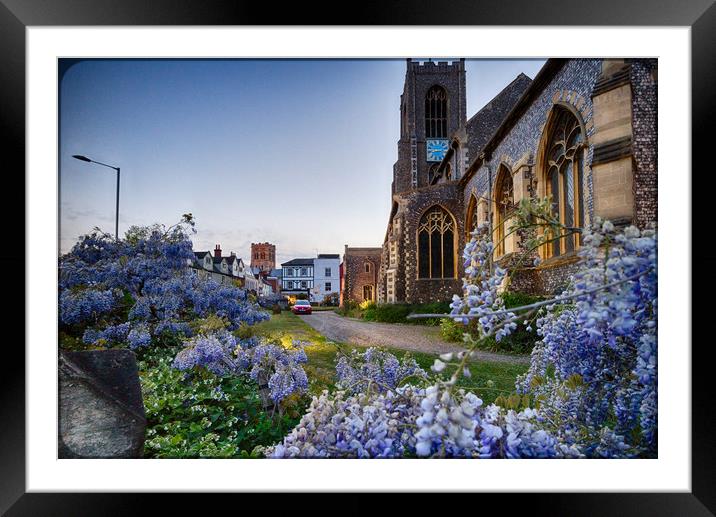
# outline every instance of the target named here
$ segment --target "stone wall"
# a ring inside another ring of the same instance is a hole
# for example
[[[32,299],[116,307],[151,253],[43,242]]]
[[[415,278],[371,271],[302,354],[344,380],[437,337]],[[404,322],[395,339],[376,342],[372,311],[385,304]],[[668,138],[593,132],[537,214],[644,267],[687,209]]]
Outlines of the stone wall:
[[[443,301],[451,299],[453,294],[459,294],[462,289],[462,280],[463,272],[461,254],[465,244],[464,239],[464,221],[460,215],[463,211],[458,182],[450,182],[416,190],[406,201],[402,239],[404,270],[405,294],[404,299],[395,300],[411,303],[422,303],[434,301]],[[433,206],[440,206],[449,212],[454,218],[456,223],[457,258],[456,279],[418,279],[417,262],[417,229],[422,215]]]
[[[58,458],[138,458],[143,456],[146,422],[135,353],[128,350],[95,350],[78,352],[60,351],[58,366],[59,387],[58,438]]]
[[[657,59],[636,59],[631,61],[632,109],[634,177],[633,181],[635,206],[634,221],[637,226],[643,228],[653,222],[656,226],[658,213],[657,174],[658,143]]]

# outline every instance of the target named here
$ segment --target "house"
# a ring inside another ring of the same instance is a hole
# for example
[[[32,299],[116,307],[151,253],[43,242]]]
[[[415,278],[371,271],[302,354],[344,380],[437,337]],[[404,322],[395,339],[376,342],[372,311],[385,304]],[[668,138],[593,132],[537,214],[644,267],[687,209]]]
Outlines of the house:
[[[194,253],[193,260],[189,258],[189,264],[195,271],[199,277],[205,279],[210,277],[210,273],[213,268],[213,259],[209,251],[199,251]]]
[[[260,285],[261,285],[260,281],[258,277],[254,275],[250,268],[246,268],[244,272],[244,288],[248,291],[257,296],[260,296],[261,289]]]
[[[333,294],[337,295],[340,291],[340,258],[339,254],[319,254],[314,261],[314,285],[311,294],[311,300],[319,303],[323,302],[326,296]]]
[[[293,300],[299,295],[303,295],[310,296],[310,293],[314,286],[314,258],[297,258],[282,264],[282,284],[281,289],[283,293]]]

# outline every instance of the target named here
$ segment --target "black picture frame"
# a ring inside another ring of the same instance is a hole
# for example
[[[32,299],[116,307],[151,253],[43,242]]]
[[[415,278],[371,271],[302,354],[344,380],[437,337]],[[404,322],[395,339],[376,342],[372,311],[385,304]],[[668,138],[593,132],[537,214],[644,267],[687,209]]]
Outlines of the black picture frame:
[[[645,0],[602,0],[597,2],[506,0],[367,2],[351,4],[349,20],[334,6],[297,3],[271,10],[268,18],[263,3],[174,0],[53,0],[0,0],[0,91],[6,191],[24,192],[25,146],[25,30],[28,26],[141,25],[282,25],[286,24],[327,25],[474,25],[622,25],[691,26],[692,45],[692,170],[706,172],[698,176],[699,188],[692,191],[703,197],[714,191],[702,182],[714,181],[710,169],[710,125],[716,89],[716,7],[711,0],[666,0],[656,3]],[[692,346],[692,489],[691,493],[480,494],[471,496],[474,505],[478,498],[499,499],[510,512],[523,510],[532,515],[716,515],[716,418],[711,406],[714,393],[708,339]],[[16,339],[4,342],[0,419],[0,511],[10,515],[125,515],[151,508],[149,499],[160,497],[140,494],[49,494],[25,493],[25,356]],[[16,301],[27,276],[33,274],[23,266],[24,275],[17,274],[18,258],[25,255],[13,238],[0,253],[6,274],[5,285]],[[695,292],[711,292],[716,254],[710,246],[692,257],[692,272],[707,272]],[[340,507],[363,513],[371,511],[363,495],[342,496]],[[12,200],[22,203],[23,195],[6,196],[6,219],[16,235],[21,207],[7,208]],[[185,496],[161,497],[166,515],[185,505]],[[5,309],[6,321],[20,321],[20,311],[33,310],[18,301]],[[692,322],[707,321],[708,304],[698,304],[694,296]],[[424,503],[415,496],[404,503],[403,514]],[[280,504],[293,508],[301,506],[301,497]],[[708,206],[705,200],[693,199],[693,208]],[[692,213],[694,225],[705,219]],[[690,343],[669,343],[668,346],[686,346]],[[48,242],[48,253],[54,253],[52,242]],[[488,501],[481,499],[477,511]],[[688,228],[694,238],[700,233]]]

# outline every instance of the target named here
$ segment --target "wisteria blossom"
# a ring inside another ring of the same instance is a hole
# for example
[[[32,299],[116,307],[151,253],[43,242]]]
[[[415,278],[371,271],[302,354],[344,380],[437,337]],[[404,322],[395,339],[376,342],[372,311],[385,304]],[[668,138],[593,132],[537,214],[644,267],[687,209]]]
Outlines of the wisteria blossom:
[[[417,363],[413,358],[407,355],[400,360],[390,353],[376,348],[371,347],[364,351],[352,350],[350,356],[343,355],[338,360],[336,366],[337,383],[340,388],[352,393],[364,392],[370,389],[381,391],[386,391],[395,388],[408,379],[414,383],[420,379],[427,379],[427,374]]]
[[[597,221],[595,228],[582,232],[580,249],[581,267],[572,275],[563,294],[537,305],[505,310],[498,292],[505,284],[506,272],[491,263],[493,247],[485,227],[478,228],[464,253],[466,273],[463,296],[454,297],[451,314],[458,322],[477,318],[479,336],[467,342],[471,348],[455,354],[444,354],[431,366],[435,373],[456,370],[447,381],[440,381],[426,388],[410,384],[399,386],[386,382],[384,362],[369,355],[361,367],[349,366],[348,359],[342,359],[337,370],[339,385],[352,390],[317,396],[296,428],[280,443],[263,451],[272,458],[313,457],[353,457],[574,458],[654,457],[657,441],[657,398],[656,323],[657,319],[656,232],[629,227],[620,232],[610,223]],[[523,312],[540,309],[536,324],[540,340],[535,344],[528,373],[518,378],[516,390],[533,401],[533,407],[510,409],[493,404],[485,407],[477,394],[454,388],[459,373],[469,374],[466,363],[480,339],[509,335]],[[388,361],[390,371],[397,369],[394,361]]]

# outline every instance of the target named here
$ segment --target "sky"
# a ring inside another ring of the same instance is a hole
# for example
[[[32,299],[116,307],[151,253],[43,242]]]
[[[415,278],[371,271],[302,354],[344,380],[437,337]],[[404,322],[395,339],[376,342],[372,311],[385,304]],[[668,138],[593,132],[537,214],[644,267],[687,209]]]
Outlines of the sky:
[[[114,234],[116,171],[72,158],[76,153],[121,168],[119,235],[132,225],[175,224],[185,212],[194,214],[197,232],[192,237],[195,251],[212,250],[219,243],[225,255],[232,251],[249,262],[251,242],[270,242],[276,245],[277,264],[298,257],[314,257],[319,253],[343,253],[344,246],[381,246],[391,205],[390,190],[399,134],[399,101],[405,74],[406,60],[97,60],[83,61],[69,68],[60,83],[60,253],[68,252],[80,236],[97,227]],[[482,60],[466,60],[467,118],[473,115],[521,72],[533,79],[545,60]]]

